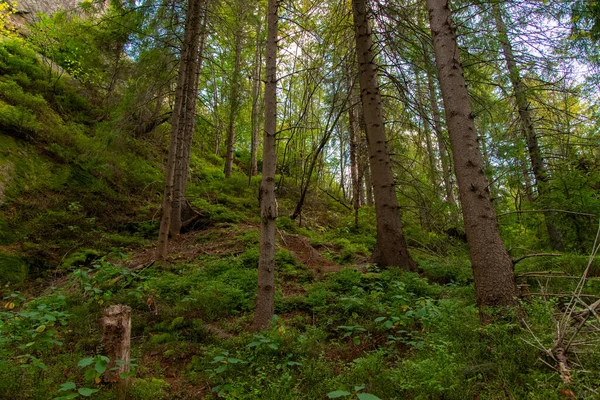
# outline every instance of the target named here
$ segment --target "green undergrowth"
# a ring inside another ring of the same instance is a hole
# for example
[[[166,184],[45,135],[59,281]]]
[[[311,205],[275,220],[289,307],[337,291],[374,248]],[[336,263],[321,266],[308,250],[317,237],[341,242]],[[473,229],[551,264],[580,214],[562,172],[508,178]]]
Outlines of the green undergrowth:
[[[93,398],[110,399],[115,395],[111,388],[95,381],[103,372],[100,345],[101,331],[98,322],[102,309],[111,304],[126,304],[132,307],[132,353],[135,369],[128,395],[133,399],[198,398],[253,399],[316,399],[335,393],[365,393],[383,399],[460,399],[471,398],[494,399],[512,398],[559,399],[561,388],[572,390],[581,398],[593,398],[593,382],[600,378],[593,368],[599,361],[597,348],[579,358],[587,373],[574,372],[572,384],[565,387],[557,373],[538,360],[545,355],[530,343],[537,341],[549,347],[554,339],[554,316],[558,303],[535,298],[526,301],[514,312],[499,310],[496,322],[481,326],[465,259],[446,261],[429,256],[418,256],[424,277],[395,268],[380,270],[372,265],[360,270],[350,267],[331,273],[319,275],[301,263],[290,250],[279,249],[276,258],[276,315],[270,329],[258,333],[250,330],[257,281],[257,231],[231,227],[223,232],[242,245],[243,252],[232,255],[201,255],[190,261],[153,266],[133,271],[120,265],[128,256],[118,252],[107,257],[90,250],[68,260],[74,269],[65,283],[36,298],[6,292],[0,320],[0,350],[5,361],[0,364],[0,393],[14,399],[60,397],[62,388],[94,390]],[[207,232],[203,242],[224,240]]]
[[[14,39],[0,42],[0,153],[0,245],[18,245],[20,254],[33,267],[29,270],[36,274],[61,265],[69,265],[68,256],[79,249],[93,246],[105,252],[115,248],[128,248],[144,245],[146,236],[131,226],[135,218],[151,218],[154,209],[144,207],[141,197],[152,198],[158,194],[155,183],[161,180],[160,160],[149,147],[134,139],[125,139],[111,123],[99,122],[102,110],[82,94],[82,90],[69,76],[48,69],[25,41]]]

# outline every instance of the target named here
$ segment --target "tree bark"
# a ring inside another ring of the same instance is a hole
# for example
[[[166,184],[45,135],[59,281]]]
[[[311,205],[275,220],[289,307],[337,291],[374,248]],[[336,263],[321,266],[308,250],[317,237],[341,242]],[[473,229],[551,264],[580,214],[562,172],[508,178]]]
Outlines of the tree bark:
[[[497,0],[492,1],[492,13],[494,18],[499,39],[508,71],[518,111],[519,118],[525,139],[529,155],[537,189],[540,197],[544,197],[550,193],[549,180],[544,158],[539,147],[539,143],[531,114],[529,108],[529,102],[527,97],[526,88],[518,69],[511,44],[509,40],[506,26],[502,17],[502,12]],[[545,222],[552,248],[561,251],[565,250],[564,240],[561,233],[552,221],[552,213],[545,216]]]
[[[354,213],[354,225],[357,230],[359,225],[358,220],[359,211],[361,204],[361,188],[362,184],[359,172],[359,144],[358,139],[360,132],[358,109],[357,104],[359,99],[355,92],[354,77],[349,67],[347,73],[348,85],[348,89],[350,92],[350,106],[348,110],[349,124],[350,156],[350,168],[352,187],[352,202]]]
[[[452,165],[442,126],[440,109],[439,109],[437,92],[435,87],[434,78],[434,72],[432,69],[430,54],[427,50],[424,50],[424,57],[427,68],[427,82],[430,102],[433,120],[433,125],[442,167],[442,175],[446,196],[446,201],[450,208],[450,213],[452,222],[455,226],[459,224],[458,211],[458,206],[455,198],[452,177]]]
[[[196,62],[197,58],[200,27],[200,20],[203,0],[190,0],[186,16],[186,22],[179,69],[172,123],[165,182],[162,206],[162,212],[156,256],[160,261],[166,257],[169,233],[174,234],[180,233],[172,230],[172,214],[175,197],[176,181],[180,182],[181,177],[175,178],[176,174],[180,175],[182,171],[177,167],[179,158],[179,164],[183,155],[184,129],[186,125],[185,112],[188,98],[197,94],[189,94],[193,89],[193,83],[196,78]]]
[[[129,380],[128,378],[121,378],[121,374],[130,372],[130,349],[131,327],[131,309],[129,306],[115,305],[104,310],[104,315],[101,321],[103,330],[102,342],[104,353],[110,360],[103,377],[104,382],[111,383],[117,383],[118,399],[125,399],[126,391]],[[117,360],[121,361],[118,365]]]
[[[257,156],[260,124],[259,123],[259,113],[260,107],[259,103],[261,90],[262,60],[261,35],[262,27],[262,18],[259,18],[256,28],[256,50],[255,54],[253,79],[252,98],[251,125],[252,125],[251,148],[251,154],[249,178],[249,182],[251,182],[251,177],[256,175],[258,173]]]
[[[203,62],[203,57],[206,35],[206,25],[207,21],[206,14],[201,11],[207,6],[207,0],[202,0],[198,10],[199,14],[198,17],[203,18],[203,22],[194,27],[193,38],[190,51],[196,50],[192,55],[191,63],[186,80],[187,84],[184,90],[185,92],[184,99],[185,109],[183,117],[183,130],[181,143],[178,143],[178,153],[176,165],[176,172],[174,178],[174,192],[173,205],[170,229],[171,235],[177,235],[181,233],[182,223],[183,208],[190,205],[185,200],[192,145],[196,124],[196,111],[198,95],[199,78],[201,73]]]
[[[512,262],[501,240],[496,215],[491,203],[490,195],[484,173],[482,156],[479,149],[473,116],[464,77],[450,11],[447,0],[427,0],[437,68],[439,72],[439,78],[452,150],[470,256],[474,277],[477,301],[480,307],[516,304],[516,287]]]
[[[243,30],[246,11],[246,4],[244,0],[241,0],[241,14],[239,17],[238,26],[235,35],[235,57],[234,68],[231,79],[230,102],[230,108],[228,130],[226,144],[226,153],[224,171],[226,178],[231,178],[234,158],[235,132],[235,128],[239,105],[240,79],[241,56],[243,40]]]
[[[395,189],[394,177],[385,133],[374,48],[365,0],[352,0],[354,21],[357,57],[358,58],[361,98],[366,126],[367,141],[369,150],[376,210],[377,232],[377,242],[373,257],[373,261],[381,267],[396,266],[406,270],[416,270],[416,264],[409,254],[403,231],[398,202]]]
[[[256,310],[253,324],[255,328],[265,328],[270,322],[274,314],[275,257],[275,222],[278,214],[275,193],[275,176],[277,161],[276,126],[277,114],[277,80],[276,71],[278,28],[278,7],[277,0],[268,0],[268,4],[266,56],[266,75],[264,99],[265,103],[262,180],[260,188],[261,223],[260,248],[258,272],[258,288],[256,304]]]

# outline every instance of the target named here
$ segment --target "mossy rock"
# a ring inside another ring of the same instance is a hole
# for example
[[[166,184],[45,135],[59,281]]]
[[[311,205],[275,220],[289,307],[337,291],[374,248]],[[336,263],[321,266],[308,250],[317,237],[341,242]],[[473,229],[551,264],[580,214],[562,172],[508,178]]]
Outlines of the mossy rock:
[[[19,285],[23,283],[27,276],[27,270],[28,272],[27,264],[21,257],[0,253],[0,284],[4,285],[5,284]]]

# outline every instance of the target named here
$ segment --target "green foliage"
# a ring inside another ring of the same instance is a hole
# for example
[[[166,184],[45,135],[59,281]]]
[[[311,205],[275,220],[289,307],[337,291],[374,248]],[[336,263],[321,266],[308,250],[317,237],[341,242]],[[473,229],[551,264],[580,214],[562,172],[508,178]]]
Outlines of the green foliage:
[[[165,381],[165,380],[157,378],[150,378],[144,379],[141,378],[133,380],[128,390],[128,392],[134,400],[154,400],[167,399],[169,396],[169,392],[170,384]]]
[[[17,286],[21,285],[25,280],[27,276],[28,267],[25,260],[17,256],[6,254],[0,252],[0,284],[5,285],[7,284]]]

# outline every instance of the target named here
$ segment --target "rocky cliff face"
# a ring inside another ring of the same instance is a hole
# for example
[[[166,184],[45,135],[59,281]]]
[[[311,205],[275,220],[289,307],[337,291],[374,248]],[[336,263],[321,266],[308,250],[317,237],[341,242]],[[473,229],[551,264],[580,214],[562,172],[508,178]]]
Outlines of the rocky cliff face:
[[[81,10],[80,4],[83,0],[17,0],[17,11],[16,18],[17,25],[21,25],[33,22],[35,20],[37,13],[44,13],[50,15],[58,11],[64,10],[75,13],[79,13]],[[100,3],[104,7],[108,6],[110,0],[92,0],[96,3]]]
[[[17,3],[17,9],[20,14],[33,18],[38,13],[45,13],[49,15],[61,10],[73,10],[77,9],[80,1],[78,0],[19,0]]]

